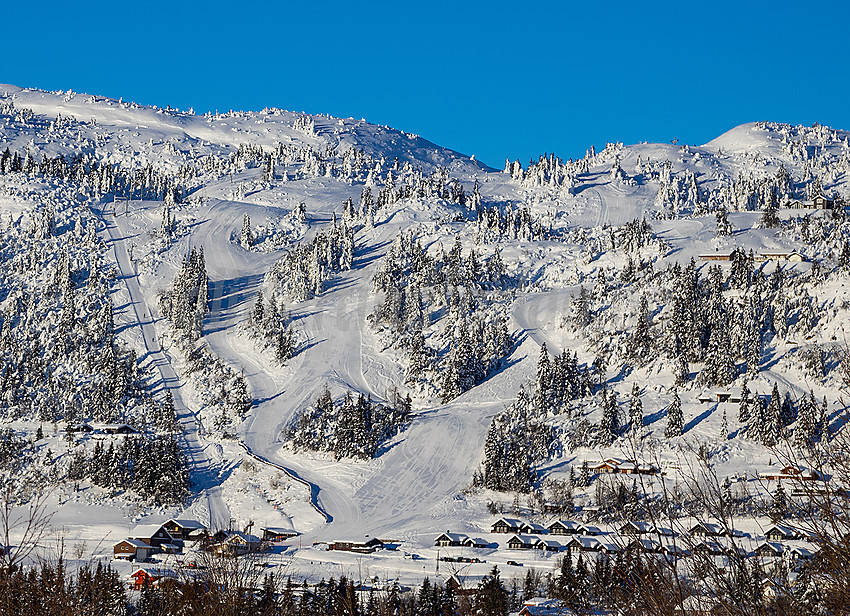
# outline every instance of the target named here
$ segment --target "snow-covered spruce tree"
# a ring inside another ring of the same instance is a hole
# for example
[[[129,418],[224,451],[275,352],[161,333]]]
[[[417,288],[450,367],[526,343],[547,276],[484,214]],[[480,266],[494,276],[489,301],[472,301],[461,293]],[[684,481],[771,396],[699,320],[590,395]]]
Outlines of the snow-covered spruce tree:
[[[203,248],[197,250],[193,248],[184,260],[180,269],[171,286],[160,298],[160,313],[171,322],[174,329],[184,335],[191,341],[197,340],[202,334],[201,320],[208,310],[208,283]]]
[[[245,250],[249,250],[253,244],[254,240],[253,233],[251,227],[251,223],[249,215],[246,213],[243,218],[243,224],[241,230],[239,243]]]
[[[515,491],[525,493],[531,489],[536,475],[533,470],[534,465],[548,459],[554,452],[556,441],[553,428],[545,423],[545,418],[534,409],[534,405],[522,386],[517,395],[517,400],[507,409],[494,417],[485,440],[484,459],[484,475],[483,484],[486,488],[501,491]]]
[[[638,436],[642,433],[644,417],[643,416],[643,407],[640,396],[640,389],[636,382],[632,388],[629,406],[630,428],[634,435]]]
[[[330,453],[337,459],[347,458],[370,459],[380,455],[382,445],[402,430],[408,424],[411,411],[411,401],[409,396],[403,397],[396,391],[390,391],[387,405],[374,403],[369,396],[358,395],[356,400],[349,390],[341,399],[334,402],[326,385],[314,404],[300,413],[286,431],[286,436],[295,450],[304,449]]]
[[[664,433],[667,438],[673,438],[683,435],[684,419],[681,406],[681,401],[678,395],[678,391],[674,389],[672,401],[668,408],[668,412],[667,425]]]
[[[305,301],[322,292],[324,284],[333,274],[350,269],[353,263],[354,245],[354,231],[343,218],[340,224],[333,223],[329,229],[319,231],[312,241],[298,245],[289,250],[274,264],[265,277],[266,288],[277,293],[289,301]]]
[[[606,384],[601,393],[602,416],[599,428],[601,437],[604,445],[608,445],[616,439],[619,434],[620,427],[619,414],[619,405],[616,398],[616,392],[608,389]]]
[[[716,230],[715,235],[718,237],[725,237],[731,235],[732,231],[732,226],[728,219],[728,214],[724,206],[716,211]]]

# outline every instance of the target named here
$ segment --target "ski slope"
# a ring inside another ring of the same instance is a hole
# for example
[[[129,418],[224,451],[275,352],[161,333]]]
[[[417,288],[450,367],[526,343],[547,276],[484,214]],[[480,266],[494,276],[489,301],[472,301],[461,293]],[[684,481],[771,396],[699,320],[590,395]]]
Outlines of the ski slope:
[[[479,531],[486,526],[485,499],[509,497],[468,492],[473,472],[481,462],[485,437],[493,416],[512,403],[520,386],[533,378],[540,346],[545,342],[550,351],[577,350],[583,363],[594,359],[584,342],[560,326],[580,285],[591,288],[601,268],[615,273],[626,263],[623,253],[593,249],[577,236],[586,233],[603,239],[610,228],[647,217],[664,251],[649,256],[660,267],[740,246],[754,251],[792,249],[792,239],[758,227],[758,212],[729,212],[734,234],[716,239],[714,215],[656,219],[658,183],[637,171],[640,161],[669,162],[673,173],[688,171],[709,187],[744,174],[773,174],[780,163],[800,177],[811,161],[788,151],[793,127],[761,128],[753,124],[739,126],[702,147],[643,143],[616,148],[616,158],[629,181],[611,180],[613,158],[595,157],[570,190],[525,184],[417,136],[356,120],[270,110],[199,116],[76,93],[52,93],[0,85],[2,98],[37,115],[0,133],[0,144],[49,156],[87,154],[104,163],[172,171],[206,156],[227,159],[243,144],[273,148],[279,144],[335,149],[360,148],[387,168],[396,157],[428,172],[442,166],[470,192],[477,181],[485,204],[525,206],[554,233],[551,240],[501,240],[498,244],[510,273],[519,281],[507,308],[516,344],[504,367],[475,388],[445,404],[427,396],[415,398],[413,420],[373,461],[338,460],[288,449],[281,434],[294,418],[315,400],[326,383],[335,398],[349,390],[383,401],[393,386],[404,391],[404,367],[366,320],[383,298],[373,291],[372,278],[399,231],[418,228],[429,251],[461,239],[464,251],[492,249],[478,244],[470,212],[439,199],[411,198],[380,210],[375,228],[357,231],[353,268],[332,277],[318,296],[291,306],[300,351],[282,368],[242,330],[266,274],[288,246],[310,239],[340,214],[346,198],[356,203],[368,181],[325,176],[262,182],[260,169],[252,166],[225,176],[210,172],[193,179],[188,200],[174,209],[181,230],[168,245],[158,236],[163,203],[133,200],[122,212],[112,213],[109,201],[84,204],[96,212],[118,274],[112,289],[120,333],[158,375],[155,391],[171,390],[183,431],[184,447],[191,461],[195,494],[183,512],[145,512],[157,518],[170,514],[196,517],[214,528],[247,524],[290,525],[303,532],[303,543],[373,535],[425,545],[445,529]],[[185,255],[193,248],[204,250],[209,281],[209,308],[200,342],[246,379],[254,404],[232,440],[211,438],[203,429],[200,404],[186,385],[177,349],[160,347],[169,326],[158,314],[159,294],[170,285]],[[608,375],[622,401],[635,381],[644,388],[650,434],[660,435],[671,383],[658,367]],[[303,230],[269,251],[245,250],[237,241],[245,214],[257,226],[285,220],[301,203],[307,211]],[[771,348],[763,377],[799,394],[812,386],[818,395],[834,394],[829,382],[809,384],[779,361],[794,345]],[[716,441],[720,410],[684,401],[689,437]],[[833,131],[805,152],[841,155],[848,150],[847,132]],[[298,498],[273,506],[269,477],[280,468],[286,470],[288,490]],[[617,455],[617,451],[566,453],[541,470],[556,477],[582,456]],[[762,449],[738,443],[726,453],[729,469],[745,460],[765,461]],[[267,467],[254,472],[243,468],[248,457],[243,447]],[[846,193],[847,177],[837,172],[828,187]],[[68,128],[50,128],[57,115],[77,121]],[[841,335],[843,325],[836,318],[825,335]],[[829,288],[839,305],[847,290]]]

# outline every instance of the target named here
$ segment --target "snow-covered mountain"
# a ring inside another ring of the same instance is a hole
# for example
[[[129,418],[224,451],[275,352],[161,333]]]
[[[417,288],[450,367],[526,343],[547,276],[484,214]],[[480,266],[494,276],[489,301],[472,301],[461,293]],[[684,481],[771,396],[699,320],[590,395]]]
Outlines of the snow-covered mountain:
[[[368,535],[393,538],[420,552],[444,529],[486,533],[491,511],[517,503],[525,515],[535,515],[584,461],[613,457],[656,461],[672,469],[702,446],[720,475],[745,481],[772,463],[771,438],[826,439],[837,423],[841,385],[836,347],[845,342],[850,268],[850,227],[843,217],[850,167],[850,133],[831,129],[762,123],[741,125],[705,145],[612,144],[577,161],[552,156],[495,170],[420,137],[359,121],[272,110],[199,115],[70,92],[53,93],[0,85],[0,213],[4,270],[0,275],[2,407],[8,446],[4,473],[50,484],[56,524],[70,538],[119,540],[133,523],[180,514],[219,529],[230,524],[296,528],[302,543]],[[140,452],[109,435],[73,431],[83,424],[130,424],[148,439]],[[756,410],[741,418],[738,404],[699,401],[700,396],[747,384]],[[309,577],[334,560],[293,545],[286,554]],[[597,507],[595,490],[573,485],[575,506]],[[394,560],[386,565],[415,580],[423,565]],[[834,209],[786,209],[821,196],[837,204]],[[681,401],[682,419],[670,428],[674,398]]]

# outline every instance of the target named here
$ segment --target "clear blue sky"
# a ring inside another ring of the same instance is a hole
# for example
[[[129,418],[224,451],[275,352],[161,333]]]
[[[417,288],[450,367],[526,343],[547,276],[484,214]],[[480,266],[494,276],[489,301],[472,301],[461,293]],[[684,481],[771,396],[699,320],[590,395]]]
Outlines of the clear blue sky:
[[[740,123],[759,119],[808,124],[816,122],[850,130],[848,26],[850,13],[846,2],[722,1],[700,2],[475,2],[275,2],[209,2],[199,3],[41,2],[32,10],[23,2],[10,2],[2,9],[3,59],[0,63],[0,82],[46,89],[70,89],[152,104],[204,111],[272,107],[358,118],[407,130],[501,168],[506,157],[523,159],[553,151],[564,157],[580,157],[591,143],[601,147],[607,141],[671,141],[702,143]]]

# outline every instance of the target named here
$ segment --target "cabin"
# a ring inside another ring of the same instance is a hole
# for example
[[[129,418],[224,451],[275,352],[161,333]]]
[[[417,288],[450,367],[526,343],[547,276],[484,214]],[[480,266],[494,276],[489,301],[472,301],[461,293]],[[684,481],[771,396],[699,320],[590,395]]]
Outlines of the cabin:
[[[710,540],[702,540],[692,547],[692,553],[707,556],[718,556],[726,554],[726,549],[718,542]]]
[[[773,525],[766,530],[765,535],[766,539],[773,542],[782,541],[787,541],[801,539],[802,535],[799,531],[791,527],[780,525]]]
[[[796,251],[767,251],[761,253],[757,259],[761,261],[778,261],[801,262],[807,261],[807,258],[802,254]]]
[[[152,547],[159,548],[164,544],[173,544],[175,540],[173,536],[164,528],[164,525],[154,524],[149,524],[145,525],[140,525],[133,528],[128,538],[141,541]]]
[[[105,434],[114,435],[120,435],[139,434],[140,431],[126,423],[122,423],[118,424],[95,424],[93,427],[95,431]]]
[[[113,545],[113,558],[141,562],[145,561],[151,554],[154,550],[151,546],[141,541],[133,539],[125,539]]]
[[[530,522],[524,522],[520,529],[520,533],[537,535],[544,534],[548,534],[548,529],[544,526],[536,523]]]
[[[156,587],[168,580],[178,580],[177,576],[173,571],[166,569],[161,569],[153,568],[151,569],[140,569],[130,574],[127,578],[128,584],[132,590],[141,590],[146,584]]]
[[[815,208],[820,209],[834,209],[835,201],[821,194],[814,196],[812,200],[812,204]]]
[[[724,403],[740,403],[742,396],[742,389],[738,387],[719,390],[710,390],[702,392],[697,398],[700,403],[711,403],[715,402]]]
[[[375,550],[383,547],[383,542],[379,539],[373,537],[363,540],[352,539],[336,540],[329,545],[329,550],[344,551],[359,553],[373,553]]]
[[[262,540],[269,542],[276,543],[285,541],[293,537],[301,535],[298,531],[279,527],[261,527],[262,535]]]
[[[588,469],[593,472],[611,474],[620,472],[619,470],[620,466],[625,461],[614,458],[608,458],[597,463],[589,465]]]
[[[225,539],[212,546],[211,549],[215,554],[222,556],[239,556],[251,553],[255,553],[263,551],[263,544],[259,537],[251,534],[238,531],[229,531]]]
[[[559,600],[540,597],[527,599],[519,613],[519,616],[563,616],[573,613],[570,609],[560,604]]]
[[[513,550],[524,550],[533,549],[539,540],[537,537],[526,535],[517,534],[510,538],[507,543],[507,548]]]
[[[447,531],[436,538],[435,543],[436,547],[452,547],[464,545],[465,540],[470,539],[467,535],[459,533],[453,533]]]
[[[587,552],[595,552],[600,551],[601,545],[599,541],[593,537],[573,536],[564,546],[564,547],[572,557],[577,557],[580,553]]]
[[[584,527],[581,523],[569,520],[564,520],[558,519],[549,524],[548,529],[549,534],[554,535],[562,536],[566,535],[587,534],[582,532]]]
[[[465,547],[483,549],[497,547],[497,544],[491,542],[485,539],[478,537],[468,537],[461,543]]]
[[[513,533],[520,533],[523,525],[523,521],[518,519],[508,518],[499,518],[491,527],[491,532],[494,533],[508,534]]]
[[[722,537],[727,535],[726,529],[720,525],[711,523],[698,522],[688,530],[688,534],[695,537]]]
[[[698,260],[705,261],[731,261],[731,253],[708,253],[706,254],[701,254],[698,256]]]
[[[556,540],[550,539],[539,539],[537,543],[534,547],[539,550],[552,552],[556,552],[560,551],[564,547],[561,543]]]
[[[812,481],[823,481],[825,477],[818,471],[800,466],[788,465],[778,470],[774,470],[758,473],[761,480],[781,480]]]
[[[199,540],[207,534],[207,529],[203,524],[195,520],[187,519],[170,519],[163,524],[163,528],[170,534],[173,539],[180,542],[190,540]]]
[[[777,557],[781,556],[784,550],[783,545],[777,542],[766,541],[759,544],[754,551],[754,555],[760,557]]]
[[[660,554],[665,552],[665,547],[659,542],[654,539],[648,538],[633,538],[626,547],[626,551],[641,553],[655,553]]]
[[[664,536],[673,536],[673,532],[671,529],[663,527],[658,527],[647,522],[637,521],[629,521],[622,525],[618,530],[619,534],[635,536],[635,535],[650,534]]]
[[[92,432],[93,428],[89,424],[85,423],[78,424],[69,424],[66,430],[75,433],[88,433]]]

